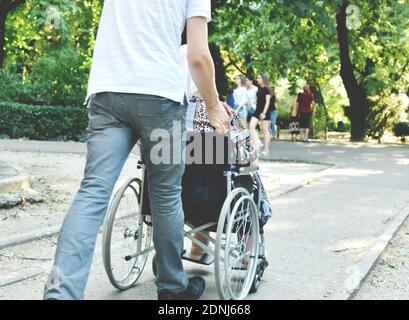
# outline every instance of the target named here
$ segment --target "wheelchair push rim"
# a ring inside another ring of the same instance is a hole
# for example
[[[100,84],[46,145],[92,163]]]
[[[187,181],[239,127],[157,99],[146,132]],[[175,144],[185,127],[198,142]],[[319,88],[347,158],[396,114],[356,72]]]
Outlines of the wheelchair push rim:
[[[144,222],[144,218],[141,214],[140,206],[141,180],[137,178],[132,178],[127,181],[118,191],[115,195],[109,208],[103,233],[103,259],[106,272],[112,285],[118,289],[125,290],[133,286],[139,278],[145,266],[149,253],[149,249],[151,245],[152,235],[151,227]]]
[[[252,198],[246,189],[240,188],[236,188],[227,196],[220,215],[216,239],[215,277],[217,290],[220,298],[225,300],[229,299],[238,300],[244,299],[248,294],[251,288],[256,273],[259,248],[259,224],[257,208]]]

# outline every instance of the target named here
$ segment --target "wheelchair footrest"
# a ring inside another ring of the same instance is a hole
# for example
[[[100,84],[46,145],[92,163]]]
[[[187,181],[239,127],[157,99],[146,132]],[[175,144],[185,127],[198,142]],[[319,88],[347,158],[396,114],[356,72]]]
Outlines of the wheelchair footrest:
[[[198,260],[193,258],[188,255],[190,254],[185,251],[187,250],[185,250],[182,256],[182,259],[191,262],[203,265],[211,265],[214,261],[214,256],[208,253],[203,254],[201,258]]]

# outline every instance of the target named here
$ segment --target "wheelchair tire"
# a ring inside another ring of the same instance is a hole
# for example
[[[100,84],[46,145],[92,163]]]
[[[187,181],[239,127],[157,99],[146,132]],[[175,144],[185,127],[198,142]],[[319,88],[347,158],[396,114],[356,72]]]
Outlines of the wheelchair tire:
[[[141,214],[140,205],[141,180],[137,178],[132,178],[125,182],[121,188],[117,191],[108,207],[108,210],[103,230],[102,247],[103,260],[105,269],[111,284],[116,288],[120,290],[125,290],[133,286],[139,278],[145,266],[149,253],[149,251],[139,255],[139,253],[150,248],[152,240],[152,228],[144,221],[144,217]],[[125,247],[121,249],[121,245]]]
[[[215,277],[217,290],[220,298],[224,300],[242,300],[247,296],[251,288],[257,269],[259,246],[259,222],[257,208],[252,198],[247,190],[243,188],[236,188],[227,196],[220,215],[216,237],[215,254]],[[248,262],[244,264],[244,258],[248,258]],[[249,240],[251,248],[248,248]],[[233,259],[234,263],[230,264]],[[251,239],[258,239],[254,241]]]
[[[155,277],[157,276],[157,270],[156,259],[156,255],[155,253],[152,259],[152,271]]]
[[[258,264],[256,273],[249,293],[252,294],[257,292],[259,287],[261,283],[262,278],[265,270],[268,265],[268,263],[266,259],[264,257],[259,264]]]
[[[260,270],[260,266],[258,266],[257,269],[256,273],[254,277],[252,285],[250,289],[249,293],[252,294],[257,292],[261,282]]]

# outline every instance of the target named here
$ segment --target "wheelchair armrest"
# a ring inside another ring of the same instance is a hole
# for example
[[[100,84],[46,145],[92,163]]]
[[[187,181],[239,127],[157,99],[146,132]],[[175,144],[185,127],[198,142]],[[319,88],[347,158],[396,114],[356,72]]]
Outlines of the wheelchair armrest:
[[[245,175],[256,172],[260,169],[258,168],[260,167],[253,165],[252,166],[244,167],[239,168],[238,173],[240,175]]]

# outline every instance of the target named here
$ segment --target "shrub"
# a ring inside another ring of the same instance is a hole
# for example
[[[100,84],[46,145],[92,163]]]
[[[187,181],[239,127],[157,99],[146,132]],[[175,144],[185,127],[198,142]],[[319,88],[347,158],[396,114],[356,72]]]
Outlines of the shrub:
[[[401,123],[396,123],[393,128],[393,131],[396,137],[401,137],[402,142],[405,142],[406,140],[406,136],[409,136],[409,122],[399,122]]]
[[[81,70],[83,60],[74,49],[68,48],[49,53],[40,57],[35,63],[32,71],[29,75],[28,79],[35,93],[37,99],[43,100],[45,104],[54,105],[72,105],[81,104],[86,94],[86,80],[88,71]]]
[[[326,129],[327,125],[327,116],[325,108],[322,104],[316,104],[315,107],[315,111],[313,117],[313,133],[314,137],[312,138],[318,138],[319,134],[324,133]]]
[[[287,129],[289,128],[290,120],[290,116],[288,115],[281,115],[279,114],[276,121],[276,125],[281,129]]]
[[[23,81],[21,75],[0,69],[0,101],[13,101],[25,104],[36,105],[78,105],[82,103],[86,93],[86,82],[88,71],[87,67],[83,67],[83,58],[78,55],[74,49],[67,48],[60,50],[47,53],[36,60],[31,71]]]
[[[33,89],[31,85],[24,84],[19,75],[11,73],[7,71],[0,69],[0,101],[16,101],[24,103],[29,103],[35,100],[33,93]]]
[[[349,132],[351,128],[351,125],[349,121],[348,122],[340,121],[337,122],[333,120],[330,120],[328,125],[328,129],[331,131],[340,132],[344,133],[345,132]]]
[[[374,97],[370,97],[369,108],[369,113],[367,117],[367,134],[372,138],[377,139],[380,143],[382,138],[386,131],[393,129],[394,124],[398,123],[400,119],[402,113],[404,113],[404,107],[401,98],[397,95],[387,91],[382,93],[382,95]]]
[[[26,138],[36,140],[43,140],[84,141],[86,127],[88,122],[87,117],[88,108],[52,106],[37,106],[21,104],[10,102],[0,102],[0,135],[6,135],[11,138],[15,139],[20,138]]]

